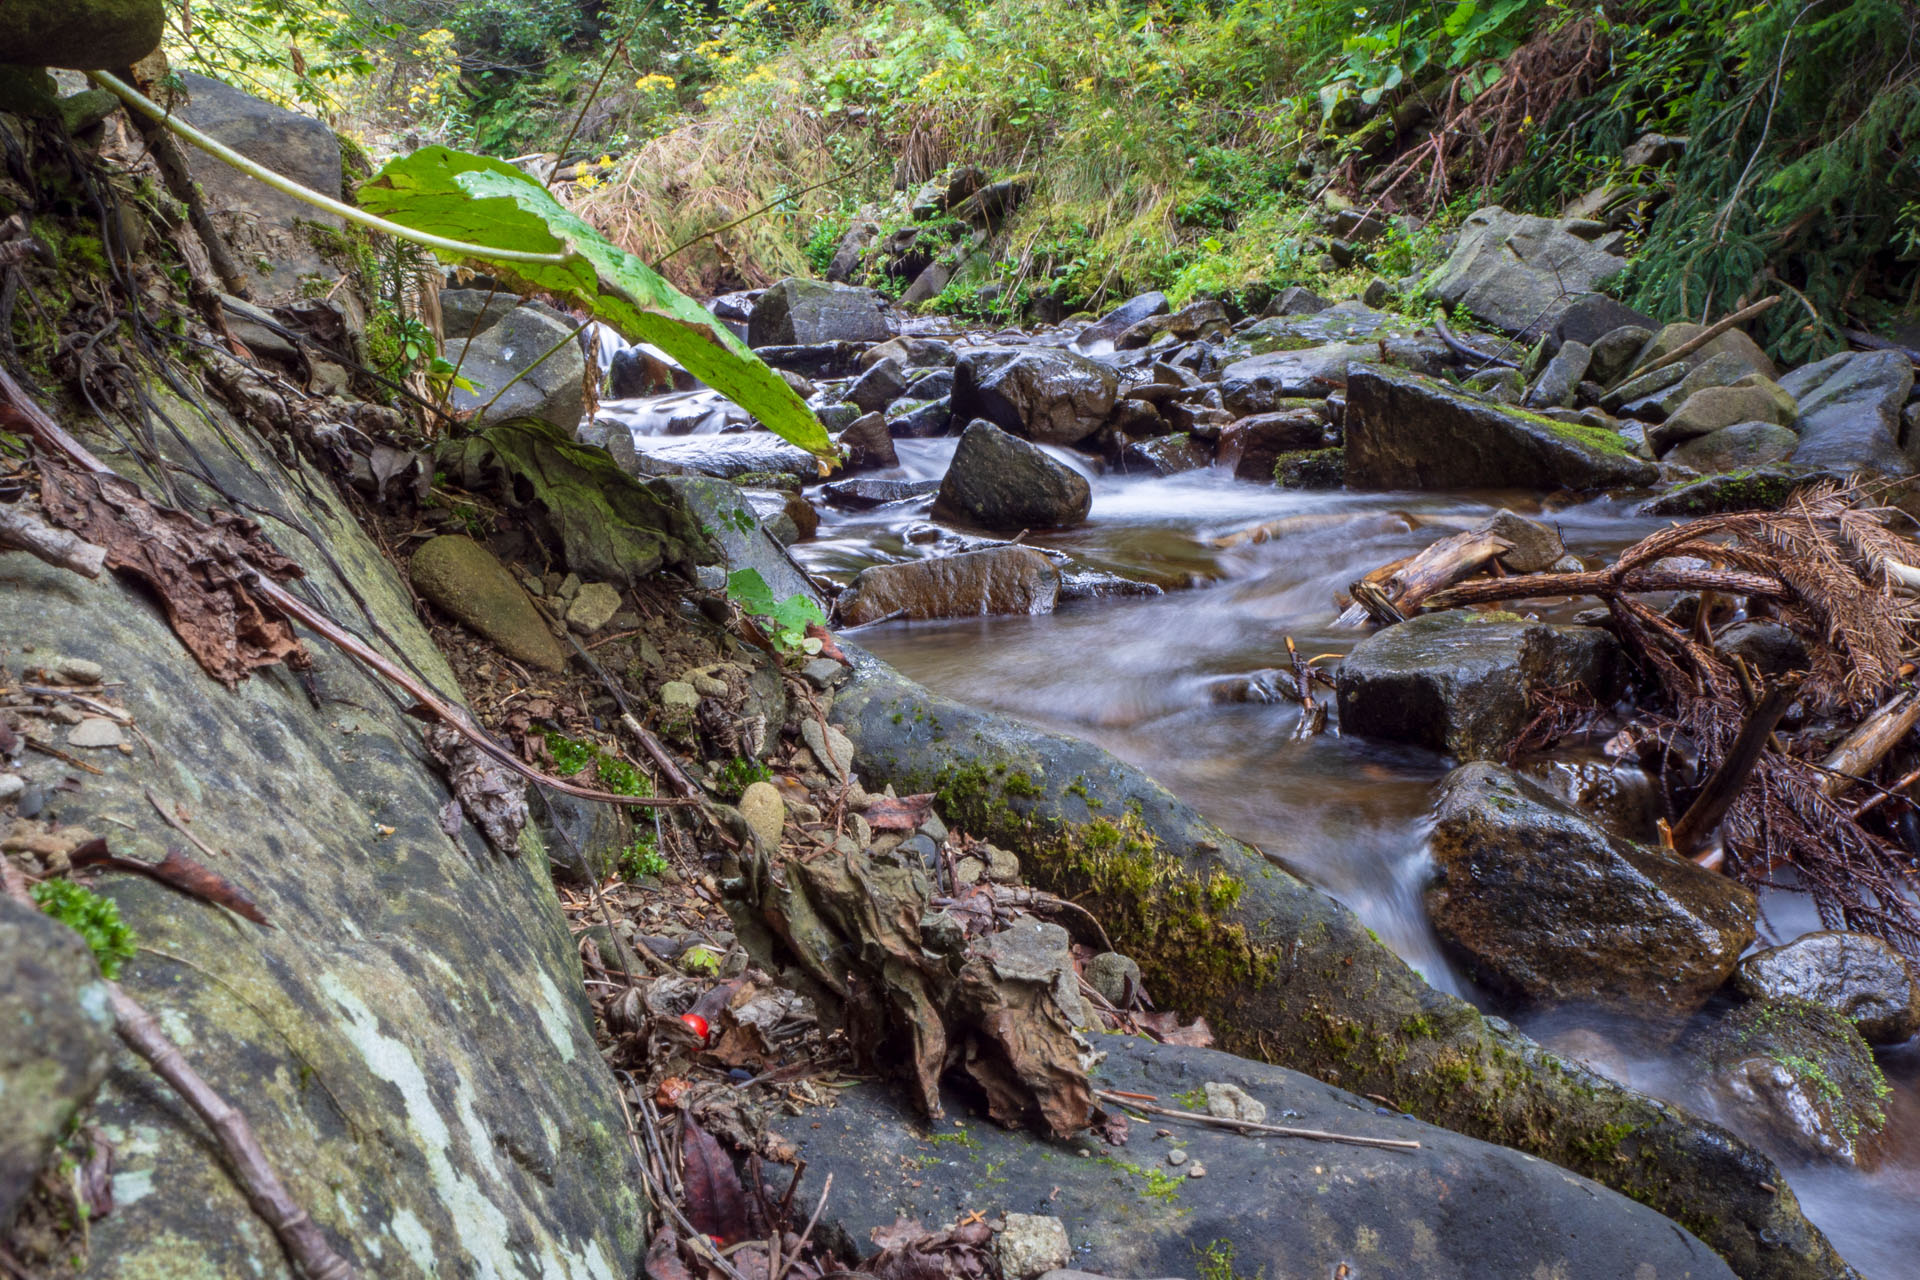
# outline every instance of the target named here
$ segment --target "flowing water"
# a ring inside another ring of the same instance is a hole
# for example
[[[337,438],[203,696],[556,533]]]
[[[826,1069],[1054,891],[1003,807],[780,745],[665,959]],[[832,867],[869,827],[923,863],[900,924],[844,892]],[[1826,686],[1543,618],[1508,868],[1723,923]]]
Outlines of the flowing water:
[[[1299,705],[1272,693],[1271,669],[1286,666],[1285,636],[1305,655],[1342,655],[1365,633],[1334,627],[1334,594],[1362,574],[1504,507],[1557,526],[1569,550],[1594,565],[1661,524],[1607,499],[1545,511],[1534,494],[1301,493],[1236,481],[1221,470],[1202,470],[1165,478],[1109,475],[1082,454],[1050,451],[1090,477],[1092,515],[1075,530],[1029,535],[1028,543],[1069,553],[1080,564],[1167,587],[1165,596],[1069,601],[1051,615],[887,623],[860,631],[859,641],[912,678],[945,695],[1091,740],[1148,772],[1229,832],[1256,844],[1344,903],[1433,985],[1487,1006],[1441,951],[1419,902],[1430,864],[1425,823],[1433,786],[1452,762],[1427,750],[1326,734],[1296,742]],[[1790,1180],[1808,1212],[1863,1275],[1879,1280],[1920,1275],[1920,1041],[1881,1056],[1892,1086],[1888,1156],[1877,1173],[1789,1165]],[[823,508],[818,536],[792,549],[806,568],[844,582],[866,566],[951,551],[951,535],[934,530],[924,501],[862,513]],[[1620,1038],[1597,1065],[1641,1089],[1679,1097],[1671,1062],[1623,1052]],[[883,478],[938,479],[952,457],[953,439],[896,441],[902,464]],[[1776,894],[1766,902],[1770,943],[1820,927],[1804,901]],[[603,413],[653,435],[665,416],[655,406],[614,402]],[[1608,1029],[1562,1019],[1521,1024],[1544,1042]],[[1539,611],[1562,621],[1590,600]],[[1234,537],[1262,525],[1273,534],[1263,542]]]

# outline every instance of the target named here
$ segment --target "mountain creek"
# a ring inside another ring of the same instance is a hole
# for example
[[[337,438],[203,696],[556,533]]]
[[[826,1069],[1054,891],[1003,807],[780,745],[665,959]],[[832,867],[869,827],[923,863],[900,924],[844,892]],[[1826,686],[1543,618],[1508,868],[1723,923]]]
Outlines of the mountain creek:
[[[0,66],[0,893],[0,1274],[145,1280],[455,1276],[616,1280],[1620,1280],[1898,1280],[1920,1256],[1920,750],[1917,352],[1886,337],[1784,368],[1742,327],[1782,301],[1753,299],[1713,323],[1660,322],[1601,291],[1627,267],[1625,223],[1477,208],[1435,244],[1431,271],[1325,298],[1300,285],[1175,303],[1158,290],[992,330],[916,311],[952,274],[915,227],[981,248],[1032,185],[965,165],[900,191],[901,228],[854,219],[822,272],[693,301],[560,202],[535,168],[423,146],[354,187],[327,126],[161,60],[134,78]],[[119,66],[153,45],[159,17],[90,55],[88,1],[39,61]],[[1351,262],[1385,221],[1324,204]]]

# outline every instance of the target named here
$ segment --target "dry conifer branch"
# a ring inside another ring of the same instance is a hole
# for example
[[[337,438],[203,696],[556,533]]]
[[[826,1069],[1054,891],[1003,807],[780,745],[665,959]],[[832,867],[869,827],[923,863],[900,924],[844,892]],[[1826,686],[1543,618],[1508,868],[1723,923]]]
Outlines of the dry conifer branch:
[[[293,1198],[278,1177],[244,1116],[225,1101],[186,1061],[178,1047],[163,1032],[154,1016],[125,992],[117,982],[105,982],[118,1036],[168,1083],[210,1128],[233,1174],[257,1214],[273,1229],[299,1274],[309,1280],[357,1280],[358,1270],[336,1253],[307,1212]],[[9,896],[38,911],[20,871],[10,860],[0,856],[0,880]]]

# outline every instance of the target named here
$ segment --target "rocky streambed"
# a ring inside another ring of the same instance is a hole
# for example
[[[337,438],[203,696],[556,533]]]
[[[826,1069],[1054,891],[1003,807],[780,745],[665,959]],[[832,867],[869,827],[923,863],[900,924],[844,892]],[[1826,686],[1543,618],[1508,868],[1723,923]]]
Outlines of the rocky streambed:
[[[933,692],[1016,720],[942,719],[880,679],[838,709],[871,777],[965,801],[967,763],[990,762],[975,823],[991,824],[996,804],[1025,829],[1101,821],[1083,801],[1104,757],[1019,736],[1018,723],[1074,735],[1166,784],[1190,822],[1213,823],[1332,896],[1434,988],[1509,1018],[1519,1031],[1610,1079],[1710,1114],[1780,1158],[1808,1213],[1864,1274],[1898,1275],[1919,1239],[1919,1062],[1909,1021],[1840,1047],[1820,1028],[1753,1026],[1765,966],[1794,969],[1799,985],[1764,990],[1813,997],[1824,981],[1881,966],[1886,1001],[1911,1008],[1913,978],[1887,950],[1826,935],[1803,898],[1747,891],[1648,850],[1661,804],[1638,765],[1591,750],[1455,770],[1461,759],[1501,761],[1529,715],[1525,694],[1580,676],[1602,689],[1619,655],[1603,633],[1574,624],[1586,601],[1549,602],[1522,620],[1475,628],[1440,616],[1377,633],[1338,620],[1349,584],[1452,533],[1504,529],[1516,571],[1595,566],[1679,514],[1778,493],[1831,467],[1841,439],[1899,446],[1911,377],[1871,354],[1784,376],[1800,395],[1774,396],[1776,370],[1737,333],[1673,364],[1680,373],[1643,397],[1546,386],[1567,369],[1479,378],[1482,396],[1452,389],[1436,375],[1472,373],[1458,343],[1383,310],[1286,294],[1267,317],[1230,317],[1214,303],[1175,314],[1149,296],[1101,320],[1036,332],[977,333],[890,315],[868,294],[791,281],[764,297],[720,300],[749,333],[762,306],[816,317],[752,335],[840,431],[855,474],[821,484],[804,460],[697,390],[606,399],[591,431],[637,472],[731,476],[789,550],[781,570],[805,569],[860,644]],[[1736,424],[1689,434],[1688,420],[1734,388],[1776,398],[1768,455],[1653,457]],[[1577,311],[1558,334],[1568,362],[1599,351],[1617,376],[1698,334],[1613,323],[1581,344]],[[1363,1091],[1370,1079],[1397,1099],[1409,1082],[1391,1071],[1338,1070],[1229,1016],[1224,1042]],[[1330,731],[1304,736],[1285,641],[1340,677]],[[613,356],[613,391],[655,388],[631,381],[638,354]],[[1508,897],[1484,863],[1504,847],[1514,886]],[[1519,817],[1484,822],[1507,794],[1523,800]],[[1279,997],[1276,1009],[1311,1014],[1318,997]],[[1792,464],[1792,430],[1820,456]],[[1873,961],[1812,958],[1853,945]],[[1068,872],[1047,887],[1101,890]],[[1171,1000],[1206,1003],[1201,981]],[[1882,449],[1881,470],[1907,465]]]

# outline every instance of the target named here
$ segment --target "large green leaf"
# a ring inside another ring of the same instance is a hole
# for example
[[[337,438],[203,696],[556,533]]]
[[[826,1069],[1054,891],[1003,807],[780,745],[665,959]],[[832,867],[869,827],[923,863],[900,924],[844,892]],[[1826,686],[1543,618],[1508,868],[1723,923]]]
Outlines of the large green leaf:
[[[649,342],[676,358],[691,374],[732,400],[781,437],[827,460],[838,455],[822,424],[795,391],[699,304],[681,293],[638,258],[614,246],[587,223],[558,203],[540,183],[506,162],[431,145],[387,164],[359,191],[359,203],[370,212],[406,227],[504,250],[564,254],[570,259],[562,266],[481,259],[494,275],[569,299],[632,340]]]

